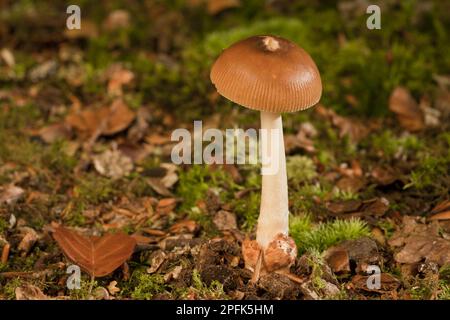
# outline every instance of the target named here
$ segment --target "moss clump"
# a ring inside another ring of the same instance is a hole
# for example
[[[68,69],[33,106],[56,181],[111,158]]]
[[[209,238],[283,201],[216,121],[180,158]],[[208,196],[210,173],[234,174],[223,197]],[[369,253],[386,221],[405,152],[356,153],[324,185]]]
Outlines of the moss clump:
[[[335,220],[330,222],[320,223],[317,225],[313,225],[310,215],[304,215],[302,216],[295,216],[291,219],[290,226],[290,234],[296,243],[300,253],[302,253],[310,249],[314,249],[320,252],[344,240],[356,239],[361,237],[370,235],[370,231],[365,223],[358,219],[342,220]]]
[[[22,280],[19,278],[15,278],[7,282],[3,288],[3,293],[8,300],[14,300],[16,296],[15,293],[16,288],[17,288],[22,285]]]
[[[256,226],[259,214],[259,210],[260,206],[261,196],[259,192],[251,192],[247,197],[234,201],[233,206],[234,204],[234,211],[239,219],[242,221],[241,228],[250,231]]]
[[[303,156],[292,156],[287,158],[286,168],[289,181],[295,185],[299,185],[305,182],[311,181],[313,179],[317,176],[316,167],[314,163],[310,158]]]
[[[158,274],[147,274],[141,271],[133,273],[133,279],[131,279],[132,283],[136,285],[131,293],[131,297],[134,299],[143,300],[148,300],[153,299],[154,295],[164,293],[167,289],[165,284],[164,277]]]
[[[4,218],[0,217],[0,234],[7,230],[9,225],[7,221]]]
[[[88,174],[78,181],[77,185],[74,190],[77,200],[83,203],[95,205],[110,200],[121,191],[117,188],[118,182],[104,177],[99,176],[95,174]]]
[[[228,298],[223,289],[223,285],[219,281],[215,280],[211,282],[209,286],[205,284],[202,280],[199,272],[195,268],[192,273],[192,285],[190,291],[195,294],[197,299],[226,299]]]
[[[371,145],[377,150],[382,151],[385,156],[390,158],[400,153],[407,155],[412,155],[416,153],[424,148],[423,142],[418,139],[416,135],[404,135],[400,137],[395,136],[393,132],[389,130],[386,130],[381,133],[371,136]]]

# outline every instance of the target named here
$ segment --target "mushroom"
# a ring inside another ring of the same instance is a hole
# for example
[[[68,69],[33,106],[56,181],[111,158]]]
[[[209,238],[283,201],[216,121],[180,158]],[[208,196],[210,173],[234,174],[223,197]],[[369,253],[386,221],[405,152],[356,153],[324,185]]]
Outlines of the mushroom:
[[[319,72],[314,62],[308,53],[294,43],[278,36],[263,35],[252,37],[239,41],[223,51],[212,66],[210,77],[220,95],[240,105],[261,112],[261,126],[260,145],[262,150],[267,150],[267,158],[262,151],[262,184],[260,212],[255,240],[244,240],[242,249],[246,267],[254,272],[253,281],[256,281],[261,273],[288,270],[295,260],[297,253],[295,242],[288,236],[289,224],[288,191],[285,154],[281,113],[304,110],[314,105],[319,101],[322,91],[322,86]],[[267,161],[278,164],[278,170],[267,170]],[[275,136],[269,132],[279,132]]]

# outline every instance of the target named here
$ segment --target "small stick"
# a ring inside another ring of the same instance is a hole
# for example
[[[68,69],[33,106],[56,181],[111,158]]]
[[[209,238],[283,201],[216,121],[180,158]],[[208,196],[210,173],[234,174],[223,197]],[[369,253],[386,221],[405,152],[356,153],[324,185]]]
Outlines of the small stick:
[[[6,264],[8,260],[10,249],[10,245],[8,242],[3,248],[0,262],[3,264]]]
[[[95,277],[92,273],[89,287],[88,296],[92,296],[91,295],[93,288]]]
[[[256,265],[255,266],[254,272],[252,277],[250,281],[251,283],[255,283],[259,280],[261,269],[263,257],[263,251],[261,250],[260,249]]]

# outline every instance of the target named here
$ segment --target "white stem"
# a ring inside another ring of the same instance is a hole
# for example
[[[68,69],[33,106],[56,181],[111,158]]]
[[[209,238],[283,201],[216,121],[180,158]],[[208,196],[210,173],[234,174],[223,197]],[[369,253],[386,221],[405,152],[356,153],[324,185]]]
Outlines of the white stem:
[[[266,134],[260,134],[261,145],[264,153],[264,145],[266,147],[271,161],[276,161],[278,166],[277,171],[264,174],[264,169],[262,173],[262,188],[260,210],[257,229],[257,241],[264,251],[277,234],[281,233],[287,235],[289,226],[288,194],[285,153],[282,123],[281,115],[277,113],[261,112],[261,132],[266,131]],[[277,135],[270,134],[278,131]],[[264,168],[264,154],[262,158]]]

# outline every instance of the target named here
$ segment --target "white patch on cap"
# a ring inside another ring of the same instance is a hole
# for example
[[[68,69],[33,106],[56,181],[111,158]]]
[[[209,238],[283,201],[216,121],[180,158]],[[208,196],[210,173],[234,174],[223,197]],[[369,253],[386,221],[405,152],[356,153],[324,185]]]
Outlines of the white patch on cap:
[[[272,52],[273,52],[279,49],[280,48],[280,44],[279,41],[272,37],[268,36],[267,36],[263,38],[263,42],[266,49]]]

